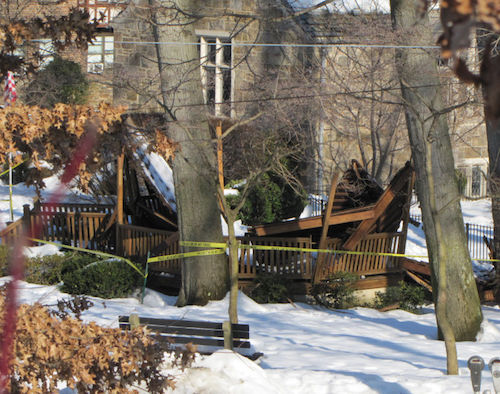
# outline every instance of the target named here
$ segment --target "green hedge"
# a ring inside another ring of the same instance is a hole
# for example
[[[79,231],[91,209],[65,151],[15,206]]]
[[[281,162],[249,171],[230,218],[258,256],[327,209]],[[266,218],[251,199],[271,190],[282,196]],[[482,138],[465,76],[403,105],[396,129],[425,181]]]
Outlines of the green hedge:
[[[92,254],[71,252],[58,255],[49,255],[25,259],[25,278],[26,282],[48,285],[61,284],[61,290],[74,295],[86,295],[104,298],[126,297],[141,285],[141,276],[132,268],[123,261],[111,259],[104,260]],[[9,248],[0,244],[0,276],[8,275]]]
[[[108,259],[98,261],[80,268],[66,272],[63,276],[63,284],[60,290],[72,294],[82,294],[104,298],[119,298],[129,296],[134,290],[140,286],[141,276],[122,260]]]

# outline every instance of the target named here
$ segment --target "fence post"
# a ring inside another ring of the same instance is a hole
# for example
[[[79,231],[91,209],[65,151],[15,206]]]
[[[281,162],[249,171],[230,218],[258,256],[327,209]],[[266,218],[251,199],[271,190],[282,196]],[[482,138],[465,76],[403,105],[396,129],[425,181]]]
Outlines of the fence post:
[[[233,341],[232,328],[232,324],[228,321],[224,321],[223,323],[224,343],[224,348],[227,349],[232,350],[233,348]]]
[[[123,249],[123,242],[121,228],[121,224],[117,223],[116,224],[116,252],[118,256],[124,256]]]
[[[30,231],[31,218],[30,217],[31,214],[30,209],[30,205],[28,204],[24,204],[23,207],[23,220],[24,230],[27,234],[28,236],[28,232]]]

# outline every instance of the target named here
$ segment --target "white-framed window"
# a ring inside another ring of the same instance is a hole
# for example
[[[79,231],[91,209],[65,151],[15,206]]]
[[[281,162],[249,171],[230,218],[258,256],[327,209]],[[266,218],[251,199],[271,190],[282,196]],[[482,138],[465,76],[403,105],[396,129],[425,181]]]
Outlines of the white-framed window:
[[[36,41],[39,43],[38,47],[38,51],[41,57],[40,64],[39,64],[41,68],[42,68],[46,67],[49,63],[53,61],[54,57],[55,49],[53,44],[51,40],[49,39],[41,39]]]
[[[461,171],[466,180],[463,192],[464,196],[468,198],[483,198],[487,196],[489,192],[488,187],[488,164],[486,159],[466,159],[457,166],[459,171]]]
[[[231,39],[226,36],[218,36],[202,35],[200,38],[200,54],[201,76],[204,100],[215,116],[231,116],[232,87],[232,52]]]
[[[87,63],[87,71],[90,73],[95,73],[100,74],[106,69],[112,67],[114,54],[114,37],[111,35],[100,35],[95,38],[91,44],[90,42],[88,46]]]

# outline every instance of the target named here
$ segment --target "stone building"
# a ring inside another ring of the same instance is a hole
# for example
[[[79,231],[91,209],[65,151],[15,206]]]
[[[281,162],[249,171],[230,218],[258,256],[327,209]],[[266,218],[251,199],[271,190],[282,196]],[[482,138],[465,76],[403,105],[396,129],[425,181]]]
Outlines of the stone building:
[[[385,182],[409,157],[410,150],[395,63],[395,48],[389,44],[397,42],[397,37],[391,37],[391,20],[387,10],[374,10],[370,12],[352,10],[348,12],[338,13],[323,12],[310,15],[308,21],[316,41],[324,44],[317,58],[321,65],[321,85],[319,97],[323,108],[318,129],[319,139],[321,143],[319,168],[323,173],[318,182],[323,184],[323,190],[327,185],[333,172],[347,168],[353,157],[359,160],[378,181]],[[472,86],[467,86],[458,81],[448,64],[439,59],[439,48],[414,48],[410,51],[434,51],[438,64],[437,71],[444,87],[445,100],[449,107],[456,107],[448,113],[449,130],[454,152],[456,168],[467,177],[464,193],[468,198],[484,197],[487,193],[488,155],[480,93]],[[440,34],[439,14],[435,11],[430,13],[430,21],[436,41]],[[470,51],[468,61],[474,65],[477,53]]]
[[[205,107],[193,106],[193,110],[207,111],[211,119],[222,119],[228,125],[264,112],[255,127],[269,128],[273,122],[315,137],[317,149],[309,149],[306,159],[307,184],[310,191],[325,191],[334,171],[344,170],[353,157],[364,164],[382,183],[410,157],[404,115],[398,100],[399,87],[394,71],[394,50],[389,48],[360,48],[338,45],[364,42],[387,43],[390,30],[389,16],[382,12],[309,13],[291,18],[296,0],[206,0],[202,18],[193,20],[196,38],[192,44],[198,46],[199,59],[193,59],[193,67],[199,74]],[[98,36],[85,52],[70,50],[61,55],[79,63],[91,79],[91,104],[104,100],[128,106],[131,111],[157,111],[161,104],[157,54],[157,45],[176,46],[177,36],[159,45],[152,28],[155,19],[162,16],[160,9],[152,11],[149,0],[134,0],[119,2],[103,0],[71,0],[64,6],[47,1],[26,0],[22,11],[24,15],[54,14],[63,13],[71,6],[83,7],[99,20]],[[449,114],[450,131],[454,147],[456,166],[470,179],[465,190],[469,196],[481,196],[486,193],[487,159],[487,146],[480,101],[477,92],[458,83],[447,65],[440,66],[441,77],[448,85],[448,102],[465,104]],[[47,54],[46,62],[50,61],[52,50],[48,41],[37,40],[36,45]]]

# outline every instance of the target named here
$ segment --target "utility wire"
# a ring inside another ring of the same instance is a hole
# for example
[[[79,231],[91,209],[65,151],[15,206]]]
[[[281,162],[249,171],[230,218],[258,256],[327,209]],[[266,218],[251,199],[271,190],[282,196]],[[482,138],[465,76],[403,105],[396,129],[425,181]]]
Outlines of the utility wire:
[[[232,42],[228,43],[222,42],[219,44],[222,46],[256,47],[282,47],[305,48],[337,48],[335,47],[368,48],[395,49],[439,49],[442,47],[435,45],[405,45],[383,44],[370,44],[348,43],[331,43],[327,44],[299,43],[261,43],[239,42]],[[161,41],[114,41],[114,43],[123,44],[154,45],[181,46],[181,45],[200,46],[201,42],[183,42]]]
[[[282,96],[239,100],[226,101],[217,104],[230,104],[249,103],[262,102],[286,100],[303,99],[308,99],[320,97],[328,97],[352,95],[359,94],[377,92],[399,91],[400,87],[398,86],[385,88],[363,90],[344,92],[338,92],[314,94]],[[175,108],[197,107],[210,105],[203,103],[193,103],[191,104],[176,105]],[[411,86],[408,88],[413,89],[444,86],[441,84],[426,84],[428,85]],[[464,83],[458,82],[449,82],[449,84],[457,85],[461,85]]]

